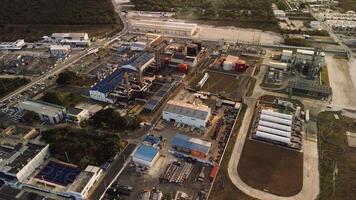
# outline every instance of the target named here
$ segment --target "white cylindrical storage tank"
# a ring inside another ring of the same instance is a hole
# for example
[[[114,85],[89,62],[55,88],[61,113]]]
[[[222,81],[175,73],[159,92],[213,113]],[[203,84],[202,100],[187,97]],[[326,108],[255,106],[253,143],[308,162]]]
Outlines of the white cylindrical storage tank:
[[[283,137],[271,134],[266,133],[261,131],[257,131],[256,134],[256,136],[260,138],[267,139],[280,142],[282,143],[289,144],[290,142],[290,138]]]
[[[234,70],[233,69],[233,63],[229,61],[224,61],[223,66],[223,70],[228,71]]]
[[[276,117],[263,114],[261,114],[260,117],[260,119],[271,122],[275,122],[276,123],[285,125],[290,126],[292,125],[292,121],[287,119],[283,119]]]
[[[281,130],[291,132],[292,130],[290,126],[283,125],[279,124],[266,121],[262,120],[260,120],[258,124],[258,125],[262,125],[263,126],[272,128]]]
[[[276,135],[289,138],[291,137],[291,133],[289,132],[280,130],[267,127],[263,126],[260,126],[260,124],[257,128],[258,131],[260,131]]]
[[[263,114],[272,116],[285,119],[292,120],[293,116],[291,115],[280,113],[268,110],[263,109],[261,112]]]

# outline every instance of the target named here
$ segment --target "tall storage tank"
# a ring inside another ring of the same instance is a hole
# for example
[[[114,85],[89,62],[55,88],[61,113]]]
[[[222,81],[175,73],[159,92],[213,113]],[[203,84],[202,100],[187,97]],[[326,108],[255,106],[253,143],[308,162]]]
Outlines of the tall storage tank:
[[[197,56],[198,52],[198,45],[196,44],[191,44],[193,43],[187,45],[187,56],[191,56],[193,57]]]
[[[223,66],[223,70],[228,71],[234,70],[233,69],[233,63],[229,61],[224,61]]]
[[[242,60],[238,60],[236,63],[235,67],[235,71],[239,72],[243,72],[246,71],[246,70],[248,67],[246,63],[246,61]]]

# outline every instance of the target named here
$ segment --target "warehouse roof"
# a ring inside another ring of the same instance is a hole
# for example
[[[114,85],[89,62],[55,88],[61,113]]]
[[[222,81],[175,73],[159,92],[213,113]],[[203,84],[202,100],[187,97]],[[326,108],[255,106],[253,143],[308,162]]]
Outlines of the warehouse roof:
[[[144,160],[148,161],[152,161],[159,151],[158,149],[142,144],[141,144],[137,150],[136,151],[134,155],[134,157]]]
[[[209,117],[209,114],[211,110],[208,106],[202,105],[196,105],[170,100],[167,104],[164,110],[166,112],[176,113],[176,114],[190,117],[198,119],[204,120]]]
[[[142,52],[144,53],[139,54],[128,61],[127,64],[122,66],[123,69],[129,69],[137,71],[139,69],[143,67],[147,67],[147,65],[148,65],[154,61],[154,57],[147,52]]]
[[[55,38],[60,37],[70,37],[74,38],[83,37],[87,37],[88,35],[88,33],[54,33],[50,36]]]
[[[61,106],[45,102],[37,100],[27,100],[22,102],[21,102],[15,107],[21,108],[19,109],[30,111],[44,115],[49,116],[54,116],[60,113],[65,110],[65,108]]]
[[[211,146],[211,142],[204,141],[200,139],[194,138],[189,137],[181,134],[177,133],[172,140],[171,143],[173,146],[177,146],[185,148],[192,150],[201,152],[206,154],[208,153]]]
[[[118,84],[123,82],[125,69],[121,69],[122,68],[115,70],[115,71],[105,78],[92,87],[91,90],[95,90],[106,94],[110,92],[115,89],[115,88]]]

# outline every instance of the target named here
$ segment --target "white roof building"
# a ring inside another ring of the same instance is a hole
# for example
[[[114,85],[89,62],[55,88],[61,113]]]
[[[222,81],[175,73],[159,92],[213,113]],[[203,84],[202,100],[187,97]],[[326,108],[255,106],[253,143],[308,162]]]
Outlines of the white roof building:
[[[48,103],[46,102],[35,100],[28,100],[19,103],[15,106],[19,109],[22,110],[30,111],[38,114],[41,120],[50,122],[51,123],[59,123],[64,117],[66,110],[64,107],[53,104]]]
[[[25,45],[26,47],[26,42],[22,39],[20,39],[14,42],[6,42],[0,43],[0,50],[21,50]]]
[[[202,129],[206,127],[206,124],[209,118],[211,113],[211,109],[207,106],[203,105],[196,105],[170,100],[167,104],[163,111],[163,119],[167,121],[172,121],[185,124],[191,126]]]
[[[89,46],[90,44],[90,39],[88,33],[54,33],[51,35],[51,39],[58,43],[62,44],[66,44],[74,46]]]
[[[188,36],[192,36],[197,30],[197,24],[180,22],[165,21],[151,20],[137,20],[132,22],[132,27],[134,31],[145,32],[164,34],[171,35]]]

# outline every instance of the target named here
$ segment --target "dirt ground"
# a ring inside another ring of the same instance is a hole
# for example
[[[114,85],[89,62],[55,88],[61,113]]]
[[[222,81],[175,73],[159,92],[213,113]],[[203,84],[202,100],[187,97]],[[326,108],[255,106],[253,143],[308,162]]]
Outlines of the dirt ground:
[[[211,92],[212,93],[219,94],[228,98],[233,98],[231,99],[239,100],[243,97],[246,91],[250,77],[246,76],[227,75],[227,74],[216,72],[209,71],[208,74],[209,74],[209,78],[201,89],[203,91]],[[196,78],[190,82],[190,86],[193,87],[199,82],[203,75],[201,75]]]
[[[253,140],[247,138],[243,149],[242,156],[237,169],[240,177],[247,184],[254,188],[270,192],[271,193],[283,196],[291,196],[297,194],[302,189],[303,179],[303,154],[296,151],[286,149],[273,145]]]

